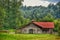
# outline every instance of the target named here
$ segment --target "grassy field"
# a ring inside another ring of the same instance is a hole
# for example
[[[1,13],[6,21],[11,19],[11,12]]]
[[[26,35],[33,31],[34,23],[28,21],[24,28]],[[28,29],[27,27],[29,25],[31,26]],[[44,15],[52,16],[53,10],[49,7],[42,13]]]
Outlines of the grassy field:
[[[60,37],[56,36],[56,35],[44,34],[0,34],[0,40],[60,40]]]

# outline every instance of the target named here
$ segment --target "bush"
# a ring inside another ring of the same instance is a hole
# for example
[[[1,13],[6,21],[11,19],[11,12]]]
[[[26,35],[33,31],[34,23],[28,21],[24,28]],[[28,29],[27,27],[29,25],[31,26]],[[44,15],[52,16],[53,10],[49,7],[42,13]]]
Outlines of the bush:
[[[58,34],[60,37],[60,21],[58,24]]]

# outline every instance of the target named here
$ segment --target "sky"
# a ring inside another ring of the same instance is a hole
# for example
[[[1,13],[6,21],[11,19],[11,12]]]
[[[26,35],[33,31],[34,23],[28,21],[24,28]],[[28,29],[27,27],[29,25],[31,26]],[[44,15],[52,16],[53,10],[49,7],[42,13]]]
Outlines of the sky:
[[[24,0],[24,2],[22,2],[24,7],[25,5],[28,6],[40,6],[41,5],[47,7],[50,3],[55,4],[60,1],[60,0]]]

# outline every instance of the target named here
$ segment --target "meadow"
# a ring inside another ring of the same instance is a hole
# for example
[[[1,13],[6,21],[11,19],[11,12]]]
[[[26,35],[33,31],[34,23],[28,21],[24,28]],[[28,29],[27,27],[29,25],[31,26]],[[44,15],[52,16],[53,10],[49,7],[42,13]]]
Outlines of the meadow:
[[[60,40],[60,37],[56,36],[57,35],[45,34],[0,34],[0,40]]]

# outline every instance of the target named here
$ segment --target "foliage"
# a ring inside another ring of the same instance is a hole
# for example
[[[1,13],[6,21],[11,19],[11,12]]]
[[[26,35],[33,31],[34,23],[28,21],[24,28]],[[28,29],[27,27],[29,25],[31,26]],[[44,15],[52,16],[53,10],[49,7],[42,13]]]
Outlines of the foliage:
[[[60,37],[60,20],[59,18],[58,27],[58,34]]]
[[[3,24],[4,20],[3,22],[5,16],[7,15],[5,15],[6,13],[4,9],[5,8],[0,7],[0,30],[2,28],[3,30]]]
[[[57,5],[51,4],[49,4],[48,7],[38,6],[33,6],[35,7],[29,6],[30,7],[24,6],[20,8],[23,10],[23,13],[24,11],[23,15],[25,18],[36,19],[42,18],[46,16],[47,14],[51,14],[52,16],[56,18],[60,18],[59,14],[60,16],[60,10],[59,12],[60,8],[60,3],[55,4]]]
[[[40,21],[49,22],[53,22],[55,18],[54,18],[49,12],[46,16],[41,19],[40,20]]]
[[[3,22],[2,22],[3,24],[1,24],[3,28],[3,29],[15,29],[21,27],[22,25],[25,25],[28,22],[23,20],[29,20],[25,18],[22,16],[22,13],[21,10],[19,9],[22,3],[22,0],[0,0],[0,7],[2,7],[2,8],[0,8],[0,11],[2,11],[2,12],[0,12],[1,15],[0,18],[1,20],[3,19]],[[24,23],[24,22],[26,22]],[[3,9],[4,9],[4,10]],[[6,13],[5,13],[6,12]],[[3,13],[4,13],[4,14]],[[3,15],[2,15],[3,14]],[[2,29],[2,28],[1,28]]]

